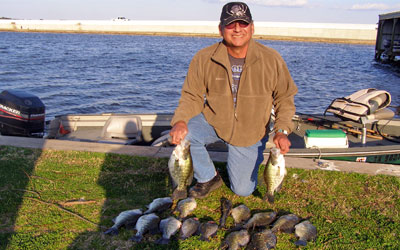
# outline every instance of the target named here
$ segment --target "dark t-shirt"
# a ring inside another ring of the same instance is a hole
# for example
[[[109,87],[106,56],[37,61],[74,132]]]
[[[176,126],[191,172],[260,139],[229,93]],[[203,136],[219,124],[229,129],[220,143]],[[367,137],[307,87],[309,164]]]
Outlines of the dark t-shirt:
[[[232,93],[233,95],[233,99],[235,107],[236,107],[237,97],[237,93],[239,85],[241,75],[244,62],[245,62],[245,58],[236,58],[230,55],[229,54],[229,59],[230,61],[233,79],[233,81],[231,87]]]

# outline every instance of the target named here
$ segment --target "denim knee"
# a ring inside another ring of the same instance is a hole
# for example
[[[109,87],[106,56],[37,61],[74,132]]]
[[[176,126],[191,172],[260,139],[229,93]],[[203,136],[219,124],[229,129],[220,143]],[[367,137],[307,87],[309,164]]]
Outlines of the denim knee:
[[[246,186],[242,183],[239,185],[235,185],[235,186],[231,184],[231,189],[236,195],[245,197],[249,196],[255,191],[257,184],[258,183],[252,184],[254,183],[249,183],[251,184]]]

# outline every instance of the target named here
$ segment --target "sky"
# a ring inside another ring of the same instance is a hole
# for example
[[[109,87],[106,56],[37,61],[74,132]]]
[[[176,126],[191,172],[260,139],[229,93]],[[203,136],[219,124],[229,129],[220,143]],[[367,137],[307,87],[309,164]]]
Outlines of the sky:
[[[202,21],[218,21],[223,5],[229,1],[221,0],[0,0],[0,17],[20,19],[71,20],[108,20],[122,16],[132,20],[179,20]],[[400,11],[400,0],[385,0],[381,1],[373,0],[260,0],[248,0],[244,1],[249,5],[254,21],[271,22],[343,23],[362,24],[377,24],[380,14]]]

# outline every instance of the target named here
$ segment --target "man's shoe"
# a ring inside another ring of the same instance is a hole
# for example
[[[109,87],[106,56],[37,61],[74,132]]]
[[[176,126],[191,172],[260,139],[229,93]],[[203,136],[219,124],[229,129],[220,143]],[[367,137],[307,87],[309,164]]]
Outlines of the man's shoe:
[[[223,183],[222,179],[218,173],[217,174],[214,178],[207,182],[203,183],[195,183],[197,184],[190,188],[189,193],[190,197],[197,198],[203,198],[207,196],[208,196],[208,194],[215,190],[219,188]]]

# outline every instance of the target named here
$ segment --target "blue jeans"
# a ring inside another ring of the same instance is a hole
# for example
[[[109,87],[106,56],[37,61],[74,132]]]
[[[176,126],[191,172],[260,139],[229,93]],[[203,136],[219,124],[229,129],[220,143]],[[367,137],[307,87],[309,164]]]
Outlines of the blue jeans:
[[[263,152],[265,148],[265,144],[268,139],[268,135],[255,144],[247,147],[240,147],[231,145],[227,143],[228,149],[228,154],[227,169],[229,176],[231,190],[239,196],[250,196],[256,188],[257,184],[258,169],[263,160]],[[221,140],[217,135],[213,127],[209,125],[202,113],[191,119],[188,123],[188,129],[189,131],[186,137],[191,142],[191,154],[193,162],[194,172],[194,176],[199,183],[209,182],[217,173],[214,165],[206,149],[206,145],[217,141]]]

